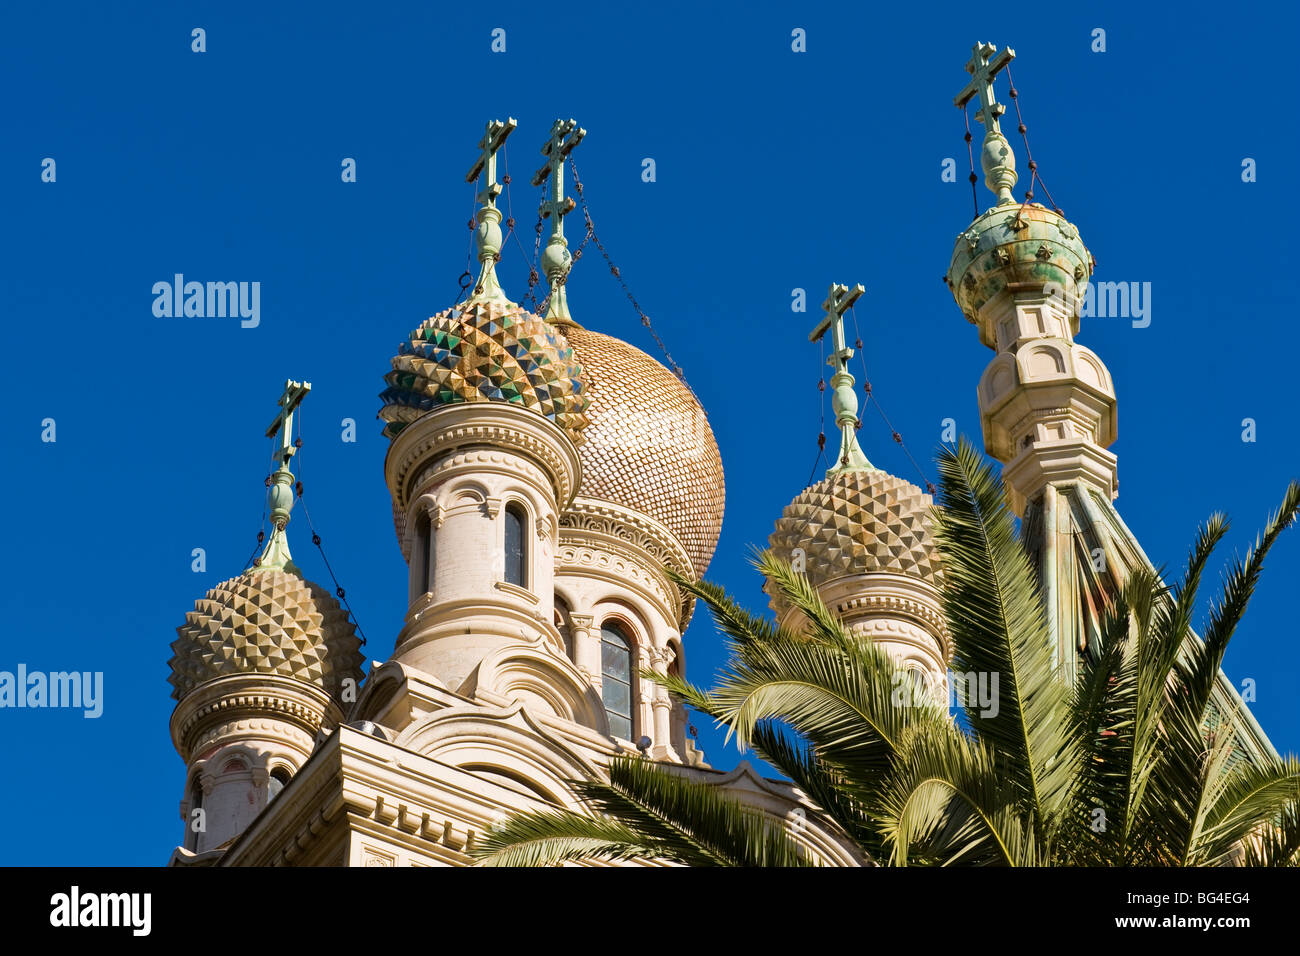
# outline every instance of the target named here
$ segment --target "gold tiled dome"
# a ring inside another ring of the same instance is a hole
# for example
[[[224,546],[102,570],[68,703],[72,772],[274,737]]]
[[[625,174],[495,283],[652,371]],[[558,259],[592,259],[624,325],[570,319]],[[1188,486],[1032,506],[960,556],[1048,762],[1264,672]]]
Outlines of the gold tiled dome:
[[[618,339],[576,326],[565,326],[564,333],[585,373],[589,402],[584,442],[578,449],[583,471],[579,495],[613,502],[654,518],[666,527],[682,544],[698,574],[703,575],[709,564],[721,530],[725,497],[723,463],[703,409],[689,389],[669,370],[642,351]]]
[[[929,511],[934,500],[916,485],[879,470],[842,472],[807,488],[786,507],[768,542],[775,556],[791,562],[795,548],[803,549],[806,576],[814,586],[848,574],[888,571],[916,577],[937,586],[942,578],[931,530]]]
[[[348,614],[326,590],[286,570],[251,570],[217,585],[186,614],[186,623],[176,629],[169,681],[174,687],[172,696],[178,700],[205,681],[233,674],[264,673],[296,678],[338,695],[343,678],[362,680],[360,642]]]

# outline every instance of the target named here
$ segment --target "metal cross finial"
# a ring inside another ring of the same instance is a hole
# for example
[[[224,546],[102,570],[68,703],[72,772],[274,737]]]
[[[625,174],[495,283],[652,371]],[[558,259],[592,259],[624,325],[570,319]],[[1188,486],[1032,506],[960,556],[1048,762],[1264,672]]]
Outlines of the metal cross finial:
[[[311,383],[286,380],[284,390],[278,402],[280,409],[266,431],[266,437],[274,438],[278,432],[281,438],[280,445],[273,456],[279,467],[268,477],[268,510],[272,525],[271,537],[257,563],[258,571],[283,570],[297,573],[298,569],[293,564],[284,532],[294,503],[294,476],[289,469],[289,463],[296,451],[292,435],[294,413],[311,389]]]
[[[496,154],[517,125],[516,119],[509,118],[504,122],[495,119],[487,124],[483,138],[479,141],[480,155],[466,176],[466,182],[475,182],[480,175],[484,175],[484,186],[476,196],[480,205],[476,213],[477,226],[476,239],[481,270],[473,292],[466,304],[478,301],[491,301],[501,305],[510,305],[495,276],[494,265],[499,258],[502,239],[500,227],[501,214],[494,204],[503,187],[496,180]]]
[[[973,47],[972,58],[966,65],[966,71],[972,75],[972,79],[953,101],[961,109],[977,94],[982,106],[975,116],[991,131],[1000,132],[998,117],[1005,112],[1005,105],[996,102],[993,86],[994,77],[1014,59],[1016,53],[1010,47],[998,52],[992,44],[978,43]]]
[[[551,220],[551,233],[541,264],[551,287],[546,320],[562,324],[575,324],[568,312],[565,282],[572,259],[564,234],[563,217],[575,207],[574,199],[564,196],[563,163],[587,133],[573,119],[563,120],[557,119],[552,126],[549,139],[541,148],[542,154],[547,157],[546,163],[532,176],[532,184],[539,187],[549,178],[551,186],[549,199],[541,202],[540,215]]]
[[[854,354],[854,350],[845,343],[843,316],[866,290],[860,283],[851,288],[840,284],[831,284],[827,298],[822,305],[825,316],[810,334],[809,339],[813,342],[821,340],[829,329],[832,333],[833,348],[828,363],[836,370],[831,380],[833,391],[832,406],[841,434],[841,448],[838,463],[827,471],[827,477],[844,472],[876,470],[859,446],[856,436],[858,424],[858,399],[853,387],[855,380],[847,370],[848,361]]]
[[[466,182],[474,182],[486,171],[484,187],[477,196],[478,201],[485,206],[495,208],[495,200],[502,190],[502,186],[496,182],[496,154],[517,126],[517,121],[511,117],[504,122],[495,119],[487,123],[484,136],[479,142],[480,155],[466,176]]]
[[[288,463],[295,453],[292,438],[293,413],[310,391],[311,384],[286,380],[284,390],[278,402],[281,409],[266,430],[266,438],[273,438],[279,432],[281,436],[281,445],[274,458],[280,463],[280,469],[288,470]]]
[[[971,99],[978,95],[981,105],[976,114],[977,120],[985,125],[985,134],[981,158],[986,184],[998,197],[998,205],[1015,202],[1010,192],[1017,180],[1014,154],[1001,132],[998,117],[1005,112],[1005,106],[996,101],[993,86],[994,77],[1014,59],[1015,51],[1008,47],[998,52],[994,45],[978,42],[973,46],[971,59],[966,65],[966,71],[971,74],[971,80],[954,99],[955,107],[964,109]]]

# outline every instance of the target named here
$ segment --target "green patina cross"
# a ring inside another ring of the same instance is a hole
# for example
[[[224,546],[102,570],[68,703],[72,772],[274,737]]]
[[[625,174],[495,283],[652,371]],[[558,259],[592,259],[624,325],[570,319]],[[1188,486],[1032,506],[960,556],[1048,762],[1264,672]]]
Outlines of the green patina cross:
[[[828,362],[835,370],[831,380],[833,388],[832,405],[841,434],[841,447],[838,463],[826,472],[828,477],[845,472],[875,470],[858,444],[856,433],[858,426],[858,399],[853,387],[854,379],[847,369],[848,360],[854,355],[854,350],[847,346],[844,333],[843,316],[866,290],[860,283],[851,288],[840,284],[831,284],[827,298],[822,305],[825,316],[810,334],[809,339],[814,342],[821,340],[829,329],[832,333],[833,349]]]
[[[821,306],[825,315],[809,336],[811,342],[818,342],[830,328],[832,332],[833,350],[829,364],[834,365],[837,371],[844,371],[848,361],[854,354],[853,349],[846,346],[843,325],[843,315],[866,290],[860,283],[851,288],[840,284],[832,284],[827,298]]]
[[[978,43],[973,47],[972,57],[965,69],[972,75],[972,79],[954,99],[954,104],[961,109],[975,96],[979,96],[981,107],[976,115],[978,120],[984,124],[988,132],[1000,132],[998,117],[1005,112],[1005,105],[996,102],[993,86],[994,77],[1014,59],[1015,51],[1008,47],[998,52],[992,44]]]
[[[575,207],[573,199],[564,196],[563,161],[581,141],[587,132],[572,119],[557,119],[552,126],[549,138],[540,151],[547,157],[546,162],[532,177],[532,185],[539,186],[550,179],[550,198],[541,202],[540,215],[551,220],[551,233],[540,263],[551,288],[545,319],[550,322],[568,324],[573,322],[568,310],[565,282],[572,260],[564,234],[563,217]]]
[[[466,182],[475,182],[481,174],[485,175],[484,187],[476,197],[484,207],[495,208],[495,200],[502,190],[502,186],[496,182],[496,154],[516,127],[518,122],[511,117],[504,122],[495,119],[488,123],[483,137],[478,144],[481,153],[466,177]]]
[[[281,409],[266,431],[266,438],[273,438],[278,432],[281,436],[280,447],[275,456],[276,460],[280,462],[280,468],[287,471],[288,463],[295,453],[292,438],[293,413],[311,389],[311,384],[286,380],[284,390],[278,402]]]
[[[531,181],[533,186],[541,186],[549,177],[551,185],[550,199],[542,202],[540,211],[543,218],[551,218],[551,235],[563,237],[563,217],[576,206],[573,200],[564,196],[563,165],[565,159],[586,134],[585,129],[578,127],[574,119],[562,120],[557,119],[552,126],[550,137],[540,150],[547,158],[546,163],[534,174]]]

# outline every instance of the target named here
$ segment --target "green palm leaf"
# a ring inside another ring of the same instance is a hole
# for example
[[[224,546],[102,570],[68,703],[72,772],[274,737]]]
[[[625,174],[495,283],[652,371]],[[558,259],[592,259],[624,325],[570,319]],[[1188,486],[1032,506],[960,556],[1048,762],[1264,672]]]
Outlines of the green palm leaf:
[[[1021,805],[1045,827],[1062,812],[1078,767],[1079,750],[1069,732],[1068,691],[1055,675],[1042,600],[1030,560],[1020,540],[999,479],[965,439],[955,451],[941,448],[938,463],[942,481],[940,507],[933,509],[935,539],[944,560],[943,606],[953,639],[953,671],[998,676],[998,707],[965,706],[966,714],[976,734],[1006,758],[1006,771],[1021,791]]]

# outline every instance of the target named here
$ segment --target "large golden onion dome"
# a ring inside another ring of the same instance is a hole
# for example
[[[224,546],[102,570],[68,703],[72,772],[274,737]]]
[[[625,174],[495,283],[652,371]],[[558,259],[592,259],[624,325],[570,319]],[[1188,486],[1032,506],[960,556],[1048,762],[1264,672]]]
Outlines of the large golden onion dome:
[[[587,404],[582,367],[576,360],[562,330],[516,304],[494,299],[480,299],[445,310],[426,320],[401,344],[384,379],[388,386],[380,396],[384,404],[379,414],[385,422],[384,436],[392,438],[408,424],[437,407],[464,402],[487,401],[514,403],[535,410],[565,430],[576,444],[581,442]]]
[[[774,556],[791,563],[802,548],[804,571],[811,584],[818,585],[846,575],[875,572],[892,572],[915,577],[937,587],[941,581],[941,571],[931,531],[932,497],[914,484],[880,470],[856,470],[837,473],[805,489],[785,509],[768,541]]]
[[[255,568],[213,587],[186,615],[186,623],[177,628],[178,639],[171,644],[174,655],[170,661],[173,698],[180,700],[205,681],[234,674],[271,674],[294,678],[312,684],[337,697],[344,678],[362,679],[360,641],[345,609],[324,589],[293,572],[277,568]]]
[[[665,367],[639,349],[616,338],[566,323],[563,331],[584,371],[589,401],[584,443],[578,448],[583,470],[579,496],[608,501],[647,515],[665,526],[685,549],[698,575],[703,575],[710,562],[721,530],[725,498],[724,473],[718,447],[703,408],[687,386]]]

